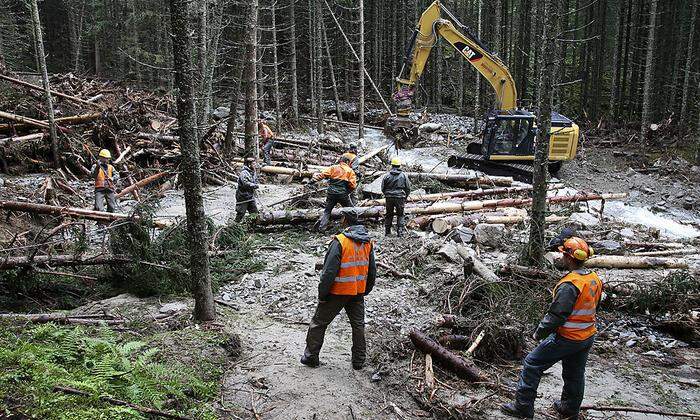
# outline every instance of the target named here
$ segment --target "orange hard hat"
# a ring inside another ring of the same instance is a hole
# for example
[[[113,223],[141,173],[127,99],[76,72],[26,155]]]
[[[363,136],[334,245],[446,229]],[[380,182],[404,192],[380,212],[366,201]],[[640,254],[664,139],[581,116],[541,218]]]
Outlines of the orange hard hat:
[[[584,261],[593,256],[594,252],[592,247],[591,247],[582,239],[578,237],[571,237],[564,242],[563,246],[559,246],[559,251],[560,251],[579,261]]]

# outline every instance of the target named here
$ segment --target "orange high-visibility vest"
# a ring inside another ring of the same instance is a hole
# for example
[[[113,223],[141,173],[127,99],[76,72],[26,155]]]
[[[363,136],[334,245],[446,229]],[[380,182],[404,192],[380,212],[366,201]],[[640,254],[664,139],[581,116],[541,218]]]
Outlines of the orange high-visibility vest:
[[[273,137],[274,137],[274,133],[267,125],[263,125],[261,129],[259,131],[259,135],[265,140],[267,140]]]
[[[362,243],[358,243],[347,237],[343,233],[335,236],[340,243],[341,247],[341,264],[338,272],[330,289],[330,293],[336,295],[350,295],[352,296],[364,294],[366,287],[366,282],[369,269],[369,262],[372,246],[370,242]]]
[[[338,181],[346,181],[351,191],[357,187],[357,178],[355,173],[350,166],[349,166],[344,162],[339,164],[328,167],[321,172],[321,178],[325,180],[325,178]]]
[[[571,283],[578,289],[579,295],[573,309],[572,313],[566,320],[565,324],[557,329],[557,334],[567,339],[579,341],[585,340],[594,335],[597,331],[595,324],[596,307],[601,297],[603,287],[602,282],[596,273],[590,272],[583,270],[577,270],[571,272],[561,279],[554,289],[553,294],[555,295],[559,286],[564,283]]]
[[[101,166],[98,163],[98,171],[95,180],[95,189],[102,188],[106,188],[106,178],[112,179],[113,175],[113,166],[109,164],[107,166],[107,172],[106,176],[105,173]]]

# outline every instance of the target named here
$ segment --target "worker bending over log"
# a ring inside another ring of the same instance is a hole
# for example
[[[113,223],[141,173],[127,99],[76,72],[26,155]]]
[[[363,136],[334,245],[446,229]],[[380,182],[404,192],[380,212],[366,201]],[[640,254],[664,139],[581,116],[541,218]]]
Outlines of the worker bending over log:
[[[239,174],[236,195],[236,216],[235,221],[240,222],[248,211],[252,214],[258,214],[258,209],[256,203],[256,190],[259,188],[257,176],[255,173],[255,160],[252,158],[245,158],[244,165]]]
[[[394,214],[396,214],[397,222],[396,232],[399,237],[403,235],[405,228],[404,210],[406,199],[410,195],[411,185],[409,179],[401,170],[401,161],[397,156],[391,159],[391,170],[386,174],[382,180],[382,192],[385,198],[385,205],[386,209],[385,218],[385,235],[390,235]]]
[[[514,402],[503,405],[501,410],[512,417],[532,419],[534,415],[534,404],[540,380],[544,372],[557,362],[562,361],[562,376],[564,383],[560,401],[554,402],[554,408],[562,418],[577,419],[584,394],[585,369],[589,352],[593,344],[596,331],[596,311],[602,295],[603,285],[597,274],[583,267],[584,262],[593,255],[593,251],[583,239],[576,237],[567,238],[559,249],[564,255],[564,262],[570,271],[556,285],[553,292],[554,297],[547,313],[541,321],[533,336],[535,340],[543,340],[524,360],[515,396]]]
[[[119,174],[109,162],[111,158],[110,150],[102,149],[99,153],[97,163],[92,167],[91,172],[94,180],[95,192],[95,210],[100,211],[105,211],[105,200],[108,213],[113,213],[117,210],[116,193],[116,187],[115,183],[119,180]]]
[[[313,175],[312,182],[316,182],[323,179],[328,179],[327,196],[325,208],[318,222],[318,229],[322,232],[326,230],[333,209],[338,203],[343,207],[353,207],[349,197],[350,193],[355,190],[357,183],[357,179],[355,173],[349,165],[350,161],[347,155],[342,155],[339,160],[338,164],[329,167],[322,171]]]

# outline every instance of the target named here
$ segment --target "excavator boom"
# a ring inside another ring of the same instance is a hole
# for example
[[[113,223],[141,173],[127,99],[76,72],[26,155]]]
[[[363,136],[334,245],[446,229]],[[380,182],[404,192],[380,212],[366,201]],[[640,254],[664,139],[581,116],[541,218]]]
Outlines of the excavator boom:
[[[463,25],[446,9],[436,0],[423,12],[417,26],[411,43],[407,49],[404,65],[400,75],[397,79],[400,88],[405,87],[412,88],[423,73],[430,53],[440,36],[452,45],[481,75],[488,80],[496,93],[497,99],[497,108],[505,111],[514,110],[517,106],[517,92],[515,83],[507,67],[496,55],[492,53],[475,37],[470,34],[468,29]],[[448,16],[449,20],[442,18],[442,13]],[[407,69],[409,73],[403,78],[403,74]]]

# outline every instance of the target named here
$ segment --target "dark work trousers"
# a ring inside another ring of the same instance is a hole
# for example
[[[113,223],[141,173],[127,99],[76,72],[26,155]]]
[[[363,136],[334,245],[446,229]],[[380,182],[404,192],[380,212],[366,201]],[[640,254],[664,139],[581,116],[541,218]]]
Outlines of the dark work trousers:
[[[388,232],[392,226],[394,214],[396,214],[397,220],[397,233],[403,232],[405,224],[404,217],[405,198],[392,198],[390,197],[386,199],[385,227]]]
[[[271,153],[274,146],[274,141],[270,138],[263,146],[264,159],[264,163],[267,165],[271,165]]]
[[[115,212],[117,210],[116,197],[115,193],[112,189],[105,188],[101,189],[95,189],[95,209],[98,211],[105,211],[105,200],[106,202],[107,211],[111,213]]]
[[[331,194],[327,195],[326,203],[323,214],[321,216],[318,223],[318,227],[320,231],[325,231],[327,227],[331,217],[331,213],[335,206],[339,204],[343,207],[352,207],[352,204],[347,194],[339,195]]]
[[[237,201],[236,206],[236,216],[235,221],[240,222],[245,215],[246,211],[252,214],[258,214],[258,209],[254,197],[246,200]]]
[[[534,402],[537,394],[537,390],[543,373],[558,361],[562,361],[562,377],[564,384],[561,396],[562,409],[573,416],[578,413],[584,395],[585,371],[588,355],[594,341],[594,337],[580,341],[566,339],[552,333],[544,340],[525,358],[515,397],[515,404],[520,411],[526,414],[533,415],[534,411]]]
[[[340,312],[344,308],[349,319],[352,330],[352,365],[363,365],[366,359],[365,322],[365,317],[364,296],[347,296],[329,295],[327,300],[319,301],[316,311],[309,325],[306,340],[306,348],[304,354],[307,358],[318,359],[324,340],[325,333],[328,326]]]

